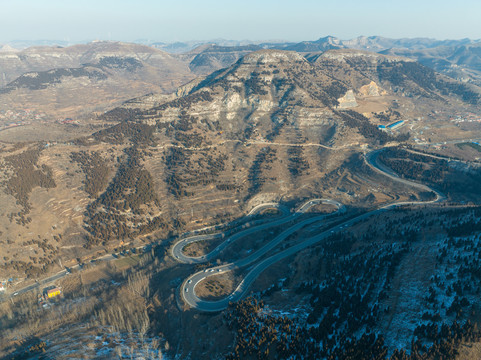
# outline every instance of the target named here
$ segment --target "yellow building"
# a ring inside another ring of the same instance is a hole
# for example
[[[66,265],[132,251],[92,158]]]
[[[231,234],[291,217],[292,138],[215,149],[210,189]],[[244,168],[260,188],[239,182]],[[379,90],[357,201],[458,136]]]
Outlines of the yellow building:
[[[60,288],[55,286],[52,286],[45,289],[44,290],[44,296],[47,298],[53,298],[61,294],[61,290]]]

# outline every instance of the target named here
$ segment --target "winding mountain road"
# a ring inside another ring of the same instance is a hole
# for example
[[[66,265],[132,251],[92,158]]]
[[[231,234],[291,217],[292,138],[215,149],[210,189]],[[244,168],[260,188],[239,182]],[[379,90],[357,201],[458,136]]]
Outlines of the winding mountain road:
[[[258,260],[272,250],[282,241],[305,226],[324,219],[326,215],[318,216],[298,222],[285,230],[264,246],[251,255],[228,264],[218,266],[200,271],[188,277],[183,283],[180,289],[182,297],[185,303],[198,310],[208,312],[215,312],[225,309],[231,301],[236,301],[242,298],[250,286],[264,270],[275,263],[323,240],[332,234],[375,215],[393,208],[401,206],[434,203],[442,201],[446,198],[442,193],[425,185],[401,178],[390,169],[378,162],[378,156],[382,149],[365,154],[365,159],[368,165],[376,171],[398,182],[425,191],[432,192],[437,195],[434,200],[424,201],[396,202],[382,206],[374,210],[352,218],[302,242],[261,260],[250,269],[234,291],[228,297],[215,301],[208,301],[200,299],[195,292],[196,286],[208,277],[248,266]],[[189,240],[185,239],[175,244],[172,251],[179,261],[188,262],[204,262],[214,257],[233,241],[255,232],[293,220],[294,215],[279,220],[243,231],[227,239],[213,251],[203,257],[195,258],[190,258],[182,254],[182,249]],[[339,211],[343,209],[343,205],[334,200],[324,199],[316,199],[310,201],[325,201],[336,205]],[[300,207],[300,211],[305,205],[308,209],[309,201]],[[222,237],[222,233],[217,235]]]
[[[367,164],[373,169],[377,172],[393,180],[401,183],[408,186],[413,187],[428,192],[432,192],[437,196],[434,200],[419,202],[406,202],[408,203],[399,202],[386,205],[384,207],[389,208],[387,207],[406,205],[413,204],[426,203],[430,203],[439,202],[445,199],[445,195],[437,190],[423,184],[401,178],[391,169],[384,165],[379,162],[378,159],[379,154],[383,149],[378,149],[365,154],[365,159]]]
[[[418,189],[436,193],[436,198],[430,201],[398,202],[385,205],[377,209],[346,221],[300,243],[290,247],[260,261],[251,268],[237,287],[228,297],[217,301],[206,301],[198,298],[195,292],[195,286],[208,277],[217,274],[245,267],[252,264],[272,250],[283,240],[303,227],[324,219],[327,215],[318,216],[301,221],[291,226],[250,256],[225,265],[215,267],[193,274],[184,281],[181,287],[182,298],[188,305],[202,311],[213,312],[222,310],[228,306],[229,302],[238,300],[244,296],[250,286],[263,271],[273,264],[323,240],[331,234],[381,212],[404,205],[415,205],[433,203],[442,201],[446,198],[442,193],[425,185],[401,178],[390,169],[378,162],[378,156],[382,149],[365,154],[366,163],[377,172],[393,180]],[[203,263],[215,258],[220,252],[233,242],[253,233],[294,221],[311,207],[317,204],[324,203],[336,206],[338,212],[342,212],[346,209],[341,203],[330,199],[313,199],[306,202],[294,213],[290,214],[286,208],[276,203],[267,203],[256,206],[245,216],[249,218],[268,208],[277,208],[283,213],[282,217],[269,221],[251,219],[234,229],[230,229],[229,232],[240,231],[228,237],[227,232],[205,235],[196,235],[185,238],[177,242],[171,249],[172,256],[178,261],[189,264]],[[187,257],[182,251],[185,246],[193,242],[218,238],[226,238],[223,242],[210,253],[199,257]],[[41,286],[67,276],[71,272],[64,270],[38,282],[17,290],[12,294],[5,294],[0,302],[33,290]],[[107,254],[95,259],[109,261],[115,258],[112,254]],[[191,232],[195,234],[203,230],[219,229],[219,225]]]
[[[339,209],[343,209],[343,205],[331,199],[312,199],[303,204],[298,210],[291,215],[284,216],[279,219],[265,223],[261,220],[261,225],[256,226],[260,221],[247,222],[239,227],[240,231],[231,236],[226,236],[225,232],[213,234],[192,236],[178,241],[171,249],[171,254],[177,261],[188,264],[199,263],[203,263],[209,261],[214,258],[223,250],[232,243],[251,234],[277,226],[290,222],[307,211],[313,206],[320,204],[327,204],[336,206]],[[210,240],[221,239],[223,238],[227,239],[209,253],[198,257],[190,257],[184,254],[183,249],[188,245],[195,242]],[[252,216],[259,213],[263,209],[275,207],[280,208],[280,205],[276,203],[261,204],[249,212],[248,216]]]

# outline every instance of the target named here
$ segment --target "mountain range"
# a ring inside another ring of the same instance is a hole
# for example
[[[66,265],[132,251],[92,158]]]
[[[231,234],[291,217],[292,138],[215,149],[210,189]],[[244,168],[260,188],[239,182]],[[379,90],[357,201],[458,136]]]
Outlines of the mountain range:
[[[305,41],[298,43],[264,43],[234,47],[222,47],[216,46],[208,47],[191,60],[190,67],[193,71],[206,73],[225,66],[231,61],[244,55],[246,51],[254,51],[261,48],[268,49],[276,49],[296,51],[302,53],[317,53],[332,49],[354,49],[404,56],[420,62],[424,65],[459,80],[466,82],[472,82],[478,85],[481,84],[479,56],[480,41],[467,39],[455,40],[438,40],[426,38],[402,39],[392,39],[376,36],[367,37],[363,36],[349,40],[342,40],[328,35],[315,41]]]
[[[18,104],[36,108],[55,118],[86,116],[87,112],[98,111],[103,108],[115,106],[128,99],[151,92],[168,94],[193,79],[232,65],[240,58],[251,52],[263,49],[279,49],[299,52],[308,59],[317,58],[322,52],[332,49],[354,49],[400,56],[415,60],[432,69],[460,81],[477,85],[481,84],[481,69],[479,51],[479,42],[467,39],[457,40],[437,40],[424,38],[408,39],[392,39],[374,36],[343,40],[329,36],[317,40],[297,43],[267,42],[262,43],[234,42],[219,40],[207,43],[197,42],[175,45],[178,49],[182,48],[184,52],[166,53],[170,49],[167,45],[155,44],[151,46],[113,42],[95,42],[64,47],[58,46],[42,46],[16,50],[9,45],[3,46],[0,51],[0,104],[9,109],[18,108]]]
[[[5,109],[16,110],[27,108],[34,108],[45,113],[52,118],[76,117],[117,105],[124,101],[136,96],[151,92],[171,93],[179,86],[195,78],[187,65],[169,54],[151,47],[142,45],[111,42],[92,42],[94,43],[76,45],[64,48],[60,47],[34,47],[19,51],[0,51],[0,103]]]
[[[13,186],[18,177],[13,179],[12,188],[0,199],[18,223],[4,223],[4,238],[23,231],[30,217],[33,229],[43,229],[45,224],[64,223],[55,232],[74,229],[84,235],[75,239],[87,247],[110,246],[113,239],[126,241],[142,234],[189,228],[198,221],[209,223],[218,216],[238,216],[245,208],[267,200],[303,198],[309,194],[327,194],[333,191],[347,203],[355,204],[368,195],[360,180],[350,181],[343,186],[346,191],[339,195],[333,182],[341,168],[352,161],[351,156],[364,147],[408,141],[408,131],[390,133],[379,130],[377,125],[407,119],[426,117],[434,111],[455,111],[459,109],[476,109],[480,102],[481,90],[478,86],[461,83],[409,59],[356,50],[329,50],[309,60],[297,52],[281,50],[261,50],[249,53],[230,66],[188,84],[169,96],[156,93],[132,99],[95,119],[104,125],[102,130],[71,139],[68,148],[55,146],[47,149],[26,144],[22,151],[32,155],[31,174],[23,176],[30,185]],[[99,64],[82,68],[86,75],[102,77],[112,67],[135,72],[140,62],[115,62],[101,58]],[[44,187],[45,195],[33,197],[31,205],[29,191],[38,185],[34,170],[39,162],[51,170],[44,173],[57,188]],[[24,160],[13,161],[7,150],[4,159],[6,180]],[[76,199],[62,195],[66,186],[77,189]],[[32,91],[45,91],[41,82],[23,84],[18,80],[18,86],[36,85]],[[192,206],[198,210],[195,216],[187,212]],[[44,196],[56,199],[45,205]],[[49,214],[49,221],[42,217],[42,213]],[[75,170],[75,177],[69,169],[72,165]],[[64,77],[77,74],[59,73]],[[27,216],[32,211],[40,216]],[[135,178],[143,181],[130,183]]]

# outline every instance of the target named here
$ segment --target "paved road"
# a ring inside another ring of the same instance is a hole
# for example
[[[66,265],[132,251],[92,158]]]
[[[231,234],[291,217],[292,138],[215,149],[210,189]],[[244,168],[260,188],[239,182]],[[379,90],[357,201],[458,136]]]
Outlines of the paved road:
[[[377,150],[365,154],[365,158],[368,165],[376,171],[381,174],[388,177],[397,182],[402,183],[410,187],[414,187],[427,192],[434,192],[436,195],[435,200],[423,202],[428,203],[439,202],[445,199],[445,195],[437,190],[425,185],[399,177],[394,171],[378,161],[378,157],[382,149]],[[397,203],[396,202],[397,206],[409,204],[412,204],[412,201],[407,203]],[[389,204],[388,207],[395,204]]]
[[[437,155],[423,152],[411,149],[404,149],[408,152],[414,154],[432,158],[449,162],[456,162],[466,164],[470,164],[471,162],[459,159],[453,158],[446,156]]]
[[[248,217],[254,216],[260,213],[264,210],[265,210],[273,208],[277,208],[278,209],[286,215],[289,211],[286,207],[278,203],[274,203],[272,202],[270,203],[264,203],[256,206],[247,214],[247,218]]]
[[[415,145],[419,146],[417,145],[421,146],[423,145],[432,146],[443,145],[450,144],[454,144],[470,142],[481,142],[481,139],[464,139],[460,140],[454,140],[443,142],[434,143],[428,142],[420,142]]]
[[[38,288],[43,287],[60,279],[64,277],[69,275],[72,271],[77,269],[81,270],[82,266],[78,264],[68,268],[69,270],[65,269],[60,271],[57,273],[46,278],[40,280],[32,284],[22,288],[9,293],[4,294],[3,297],[0,297],[0,302],[10,299]],[[110,261],[116,258],[111,254],[107,254],[92,260],[95,261]]]
[[[63,270],[58,273],[33,284],[30,285],[24,288],[20,289],[16,291],[12,294],[7,294],[6,297],[8,299],[33,290],[40,287],[52,282],[53,282],[67,275],[67,270]]]
[[[259,229],[259,227],[254,227],[254,226],[265,223],[265,218],[260,220],[254,220],[246,222],[234,229],[229,230],[230,233],[240,231],[240,232],[221,244],[210,253],[203,256],[195,257],[189,257],[184,254],[183,250],[187,245],[195,242],[220,239],[226,237],[227,231],[218,233],[198,235],[191,236],[181,239],[171,247],[171,254],[177,261],[188,264],[207,262],[225,248],[231,242],[241,237],[239,234],[243,234],[245,236],[253,232],[253,229]],[[255,206],[246,216],[247,219],[253,217],[261,212],[261,211],[272,208],[277,208],[283,213],[282,217],[274,222],[284,221],[289,216],[289,210],[278,203],[265,203]]]
[[[251,234],[284,224],[292,221],[307,211],[313,206],[323,203],[333,205],[339,209],[343,208],[342,204],[330,199],[313,199],[304,203],[294,214],[287,216],[259,225],[254,221],[248,222],[238,228],[240,231],[231,236],[226,236],[225,232],[214,234],[192,236],[178,241],[171,249],[172,256],[179,262],[190,264],[207,262],[217,257],[219,253],[232,243]],[[191,257],[184,254],[183,249],[187,245],[195,242],[209,240],[222,239],[226,238],[222,243],[209,253],[198,257]],[[248,216],[251,216],[267,208],[273,207],[273,205],[279,206],[279,204],[270,203],[257,206],[253,211],[249,212]]]
[[[306,226],[325,219],[329,215],[322,215],[303,220],[288,228],[260,249],[248,256],[231,263],[203,270],[192,275],[184,282],[181,288],[183,299],[191,306],[203,311],[217,311],[226,307],[229,301],[236,300],[241,297],[250,284],[249,279],[253,280],[267,267],[273,263],[260,262],[267,266],[258,269],[256,273],[249,272],[236,290],[229,297],[219,301],[204,301],[198,298],[195,293],[195,287],[206,278],[212,275],[245,267],[255,262],[278,246],[282,241],[302,228]],[[337,211],[342,211],[343,207],[341,205]]]
[[[250,256],[228,264],[207,269],[196,273],[187,278],[181,286],[182,299],[190,306],[199,310],[207,312],[213,312],[225,309],[228,305],[230,301],[236,301],[244,296],[249,287],[262,272],[270,266],[275,263],[323,240],[332,234],[363,220],[396,207],[408,205],[415,205],[439,202],[445,199],[444,195],[436,190],[424,185],[398,177],[394,172],[378,162],[377,158],[381,150],[377,150],[367,154],[365,158],[367,162],[373,169],[394,180],[409,186],[415,187],[424,191],[431,191],[436,194],[436,198],[429,201],[398,202],[385,205],[375,210],[362,214],[333,227],[315,236],[264,259],[258,263],[246,274],[244,278],[235,290],[226,298],[216,301],[209,301],[201,300],[195,293],[195,287],[202,281],[210,276],[244,267],[251,264],[266,254],[274,248],[283,240],[303,227],[313,222],[322,220],[325,216],[320,216],[302,221],[292,226],[283,232],[270,242]]]
[[[71,266],[70,271],[65,269],[60,271],[56,274],[40,280],[32,284],[11,292],[6,292],[0,295],[0,303],[20,295],[54,282],[70,274],[71,270],[80,269],[81,271],[81,266],[77,265]],[[266,203],[255,206],[248,214],[247,217],[251,217],[259,213],[263,210],[269,208],[276,208],[280,210],[284,216],[288,216],[289,211],[286,207],[276,203]],[[115,259],[119,256],[114,256],[113,254],[106,254],[97,258],[93,259],[93,261],[110,261]],[[190,232],[194,234],[205,230],[211,230],[217,227],[209,227]],[[140,246],[135,249],[139,250],[145,246]],[[199,237],[206,236],[212,236],[210,235],[199,235]],[[266,220],[257,220],[261,222]],[[119,255],[119,253],[115,254]]]

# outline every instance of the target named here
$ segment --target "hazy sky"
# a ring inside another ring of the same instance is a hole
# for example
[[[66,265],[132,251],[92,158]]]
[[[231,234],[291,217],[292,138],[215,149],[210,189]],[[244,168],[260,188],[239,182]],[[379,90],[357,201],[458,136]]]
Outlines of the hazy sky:
[[[327,35],[347,39],[363,35],[379,35],[389,37],[431,37],[439,39],[481,38],[481,0],[405,0],[401,1],[385,0],[256,0],[219,1],[215,0],[135,0],[0,0],[0,42],[15,40],[37,40],[41,39],[79,41],[95,39],[132,41],[138,39],[148,39],[158,41],[204,40],[218,38],[241,40],[283,39],[293,41],[314,40]]]

